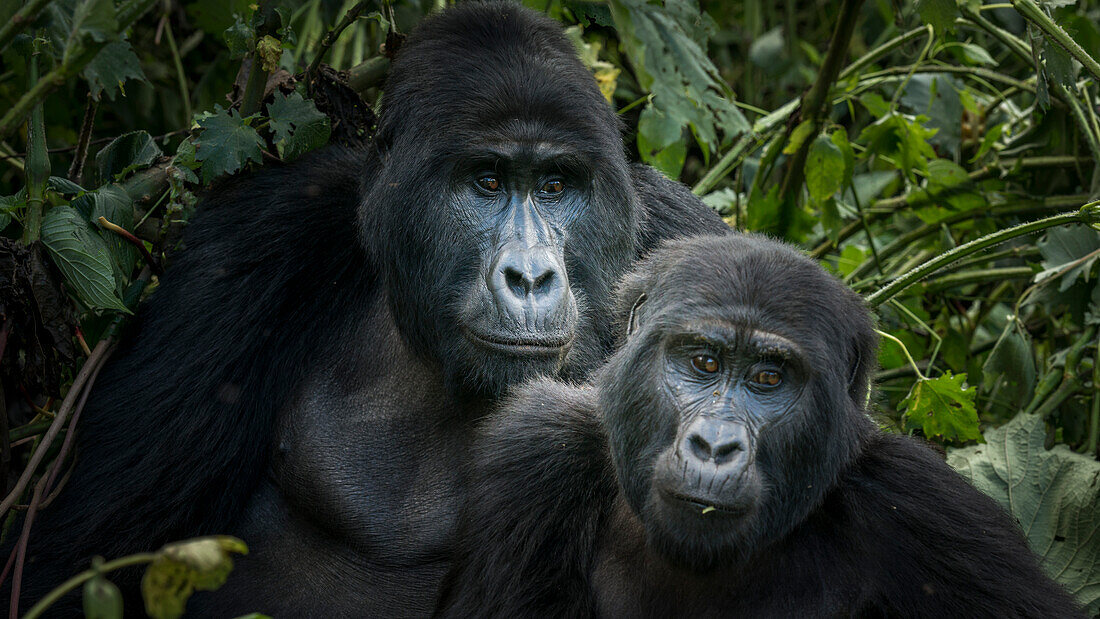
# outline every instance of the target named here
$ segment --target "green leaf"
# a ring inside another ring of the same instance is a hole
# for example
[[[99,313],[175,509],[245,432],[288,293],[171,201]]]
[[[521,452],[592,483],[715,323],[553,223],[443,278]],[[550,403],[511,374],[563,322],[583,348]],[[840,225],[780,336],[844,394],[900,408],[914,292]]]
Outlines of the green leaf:
[[[41,224],[41,239],[49,251],[55,263],[61,271],[69,288],[82,303],[93,309],[117,310],[130,313],[117,294],[110,252],[105,242],[74,208],[67,206],[55,206],[47,211]]]
[[[224,31],[223,36],[232,58],[239,58],[250,52],[255,33],[251,26],[238,16],[234,24]]]
[[[801,123],[792,130],[789,140],[782,150],[782,154],[792,155],[796,153],[801,147],[804,142],[812,136],[814,129],[814,122],[807,120]]]
[[[1063,444],[1047,451],[1045,444],[1047,433],[1043,420],[1038,416],[1021,414],[1005,425],[986,432],[986,444],[949,450],[947,462],[980,490],[993,498],[1015,517],[1033,550],[1040,556],[1043,569],[1085,605],[1088,616],[1096,616],[1100,609],[1100,503],[1100,461],[1074,453]]]
[[[260,162],[262,139],[250,125],[251,118],[242,118],[236,110],[227,111],[219,106],[215,106],[215,112],[206,114],[198,118],[197,122],[202,131],[195,140],[195,160],[202,162],[203,182],[207,185],[220,175],[236,173],[249,161]]]
[[[291,160],[307,152],[325,145],[328,141],[330,134],[330,123],[328,117],[318,111],[312,100],[306,100],[296,91],[287,96],[276,91],[273,102],[267,106],[270,122],[270,126],[275,135],[275,144],[281,159]]]
[[[726,140],[749,129],[750,125],[733,102],[733,93],[707,55],[707,46],[710,35],[717,29],[713,21],[693,0],[671,0],[658,4],[642,0],[610,0],[610,6],[622,48],[630,59],[640,86],[653,94],[652,104],[682,126],[690,125],[697,139],[705,150],[716,151],[720,143],[720,133]]]
[[[810,146],[805,166],[805,175],[806,183],[811,199],[816,203],[820,203],[832,196],[844,185],[846,167],[845,158],[841,150],[828,135],[819,135]]]
[[[129,80],[147,81],[139,60],[133,51],[129,42],[125,41],[115,41],[106,45],[83,70],[81,74],[88,82],[93,96],[99,99],[104,92],[113,101],[117,93],[124,92],[123,87],[124,83]]]
[[[974,402],[976,390],[965,385],[967,375],[963,373],[954,376],[949,370],[941,376],[933,379],[919,379],[907,396],[900,404],[905,407],[905,421],[909,427],[920,428],[926,437],[952,442],[964,442],[972,440],[980,440],[979,422]]]
[[[146,167],[155,162],[163,153],[148,133],[144,131],[134,131],[118,137],[98,152],[95,159],[97,185],[114,180],[120,180],[133,170]]]
[[[229,553],[248,554],[247,546],[240,540],[226,535],[200,538],[169,544],[163,547],[146,570],[141,586],[146,612],[155,619],[173,619],[182,616],[187,601],[195,590],[215,590],[223,585],[234,565]]]
[[[960,43],[959,49],[964,61],[973,66],[977,65],[992,66],[996,66],[997,62],[985,49],[977,45],[970,43]]]
[[[1005,402],[1008,407],[1021,410],[1031,399],[1034,389],[1036,377],[1035,360],[1030,336],[1017,316],[1011,315],[1007,317],[1005,326],[993,349],[982,367],[982,387],[985,392],[993,394],[996,389],[998,402]]]
[[[1100,258],[1100,233],[1084,225],[1077,224],[1051,229],[1038,241],[1037,245],[1043,258],[1042,263],[1044,270],[1036,275],[1034,281],[1039,282],[1054,276],[1074,263],[1080,262],[1065,272],[1058,287],[1060,292],[1067,291],[1081,276],[1087,282],[1091,275],[1092,268]]]
[[[87,195],[92,201],[92,205],[89,220],[99,228],[99,217],[103,217],[110,222],[132,232],[134,225],[132,200],[123,188],[116,184],[108,184]],[[139,252],[131,243],[109,230],[103,230],[101,234],[110,252],[118,292],[121,297],[140,256]]]
[[[279,63],[282,53],[281,42],[276,38],[270,35],[265,35],[256,43],[256,54],[260,59],[263,70],[269,72],[274,71],[279,68]]]
[[[72,27],[70,34],[71,39],[78,39],[86,37],[97,42],[102,42],[112,40],[118,36],[118,26],[115,14],[115,8],[113,0],[81,0],[77,5],[73,14]]]
[[[954,29],[954,21],[958,14],[956,0],[919,0],[917,8],[922,20],[932,25],[938,35]]]
[[[84,192],[85,189],[64,177],[52,176],[48,178],[47,185],[49,189],[63,195],[75,195]]]

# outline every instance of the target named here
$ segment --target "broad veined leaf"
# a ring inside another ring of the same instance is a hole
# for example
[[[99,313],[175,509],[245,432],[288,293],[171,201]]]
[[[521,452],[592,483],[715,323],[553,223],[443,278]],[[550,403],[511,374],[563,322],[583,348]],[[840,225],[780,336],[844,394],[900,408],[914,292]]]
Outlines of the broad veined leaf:
[[[206,114],[198,118],[197,123],[203,130],[194,141],[195,147],[195,159],[203,163],[202,170],[204,183],[208,184],[222,174],[231,174],[237,172],[249,161],[260,162],[262,139],[250,125],[251,118],[242,118],[236,110],[226,110],[216,105],[215,112]]]
[[[977,413],[974,403],[976,389],[965,384],[967,375],[963,373],[954,376],[949,370],[942,375],[931,379],[919,379],[901,405],[905,407],[905,420],[909,427],[920,428],[926,437],[933,437],[952,442],[963,442],[982,439]]]
[[[274,96],[274,100],[268,107],[271,128],[275,135],[275,143],[281,158],[290,160],[326,144],[330,135],[330,125],[328,117],[316,109],[314,102],[304,99],[297,91],[287,96],[277,92]]]
[[[997,399],[1018,410],[1030,401],[1034,388],[1036,376],[1035,360],[1030,336],[1017,316],[1011,315],[1006,318],[1005,328],[982,367],[982,387],[985,392],[992,393],[994,389],[999,390]]]
[[[95,159],[97,184],[100,184],[120,179],[131,171],[151,165],[155,160],[163,154],[150,135],[144,131],[134,131],[118,137],[98,152]]]
[[[82,75],[88,82],[92,95],[98,99],[104,92],[113,101],[117,93],[122,92],[124,83],[129,80],[146,81],[146,77],[141,67],[140,62],[131,47],[129,42],[120,40],[109,43],[99,51],[89,64],[82,70]]]
[[[76,209],[68,206],[57,206],[50,209],[43,218],[41,228],[41,239],[49,251],[55,263],[61,271],[69,288],[82,303],[93,309],[109,309],[130,313],[116,293],[117,288],[110,253],[106,243]]]
[[[1089,457],[1077,454],[1063,444],[1045,450],[1046,430],[1043,420],[1039,416],[1021,414],[1005,425],[987,432],[985,444],[950,450],[946,461],[979,489],[996,500],[1015,517],[1033,550],[1039,555],[1045,571],[1059,582],[1087,608],[1089,616],[1095,616],[1100,610],[1100,463]]]
[[[1083,225],[1071,225],[1050,230],[1036,243],[1043,258],[1042,263],[1044,270],[1035,276],[1035,281],[1040,282],[1066,270],[1060,281],[1059,290],[1064,291],[1068,289],[1082,276],[1088,282],[1093,267],[1100,258],[1100,232]]]

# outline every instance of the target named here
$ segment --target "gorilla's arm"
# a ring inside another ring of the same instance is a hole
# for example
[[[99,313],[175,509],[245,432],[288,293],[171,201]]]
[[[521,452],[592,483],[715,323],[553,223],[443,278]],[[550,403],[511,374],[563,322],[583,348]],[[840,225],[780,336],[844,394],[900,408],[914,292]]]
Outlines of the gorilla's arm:
[[[708,207],[683,184],[669,179],[650,166],[642,164],[633,164],[630,170],[641,207],[639,214],[638,254],[642,257],[666,240],[680,237],[707,234],[729,234],[731,229],[714,210]]]
[[[86,566],[95,553],[110,558],[153,549],[170,540],[204,533],[227,532],[265,468],[276,414],[310,364],[300,351],[321,351],[335,343],[352,306],[371,288],[355,225],[361,179],[373,177],[371,157],[363,151],[329,148],[287,166],[265,169],[251,177],[233,179],[209,191],[184,235],[188,249],[180,252],[159,287],[139,312],[136,334],[103,370],[79,422],[76,468],[63,494],[36,518],[30,544],[34,568],[26,571],[23,594],[30,601]]]
[[[892,615],[940,617],[1081,617],[1075,603],[1065,591],[1044,574],[1015,523],[1000,506],[960,477],[933,451],[908,438],[880,434],[873,439],[857,464],[842,480],[839,488],[846,513],[831,513],[849,528],[847,539],[865,539],[866,549],[851,549],[865,583],[876,583],[869,604]]]
[[[606,437],[596,418],[594,392],[543,380],[523,386],[510,402],[488,419],[474,450],[472,471],[458,552],[452,573],[448,576],[437,614],[447,617],[581,617],[595,614],[587,585],[600,528],[616,489],[615,477],[608,464]]]

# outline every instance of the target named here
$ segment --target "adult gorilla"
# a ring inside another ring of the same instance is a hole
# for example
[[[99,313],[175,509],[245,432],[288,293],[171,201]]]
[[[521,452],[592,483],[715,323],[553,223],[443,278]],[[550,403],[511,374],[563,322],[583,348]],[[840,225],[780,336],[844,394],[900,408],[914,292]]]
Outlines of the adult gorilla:
[[[869,375],[876,356],[871,320],[859,297],[794,250],[761,238],[733,236],[684,239],[652,255],[626,280],[618,295],[627,341],[590,385],[577,387],[544,378],[516,390],[514,398],[487,421],[475,446],[466,526],[441,613],[449,617],[1078,617],[1069,595],[1043,574],[1013,520],[988,498],[959,477],[935,453],[910,438],[880,433],[864,411]]]
[[[451,554],[472,421],[509,385],[537,373],[582,377],[609,349],[611,286],[634,259],[665,237],[727,228],[684,188],[624,159],[619,121],[556,23],[515,5],[469,4],[428,19],[408,38],[392,68],[375,145],[367,152],[330,149],[296,165],[261,172],[213,190],[187,231],[187,248],[141,314],[140,332],[102,374],[80,424],[77,468],[64,493],[35,523],[25,599],[34,599],[100,554],[112,558],[201,533],[234,533],[252,546],[221,592],[196,595],[190,609],[223,616],[257,610],[276,616],[391,616],[429,613]],[[132,595],[135,573],[122,582]]]

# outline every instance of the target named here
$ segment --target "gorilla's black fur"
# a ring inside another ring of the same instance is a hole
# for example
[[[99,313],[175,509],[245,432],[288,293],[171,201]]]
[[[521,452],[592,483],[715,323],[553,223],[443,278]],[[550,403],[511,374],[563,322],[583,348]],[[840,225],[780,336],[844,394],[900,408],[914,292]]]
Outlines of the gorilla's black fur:
[[[876,343],[870,317],[859,297],[791,248],[758,237],[729,236],[680,240],[654,253],[626,278],[617,294],[625,344],[587,385],[573,386],[544,377],[518,389],[478,432],[459,553],[445,585],[441,614],[450,617],[822,617],[845,616],[967,617],[1065,617],[1078,615],[1069,596],[1042,572],[1014,522],[994,502],[961,479],[933,451],[909,438],[878,432],[864,410]]]
[[[80,421],[76,470],[63,493],[35,522],[22,595],[29,602],[87,565],[93,553],[112,558],[199,534],[237,533],[253,546],[221,592],[196,596],[190,609],[222,615],[256,610],[279,616],[406,615],[430,612],[449,557],[463,483],[462,463],[474,418],[512,383],[539,372],[582,378],[611,348],[611,286],[630,264],[662,239],[727,227],[685,188],[625,159],[618,120],[556,23],[511,3],[473,3],[428,18],[408,39],[392,66],[376,141],[364,151],[330,148],[294,164],[231,180],[210,191],[185,235],[186,246],[141,314],[139,329],[102,373]],[[116,576],[132,600],[137,572]]]

